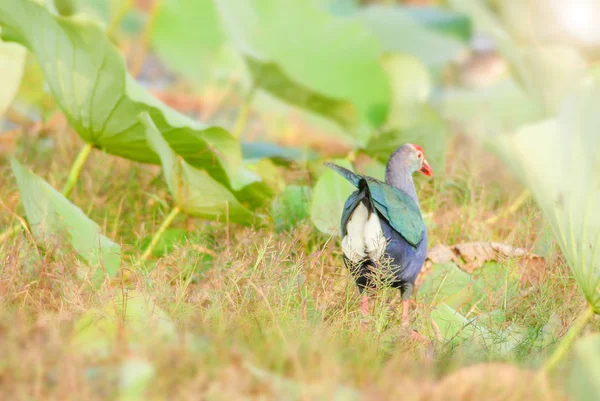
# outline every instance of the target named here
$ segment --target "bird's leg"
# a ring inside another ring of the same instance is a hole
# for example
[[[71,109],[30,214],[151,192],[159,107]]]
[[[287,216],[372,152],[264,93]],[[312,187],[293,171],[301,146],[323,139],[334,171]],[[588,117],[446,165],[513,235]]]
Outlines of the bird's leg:
[[[362,319],[360,320],[360,324],[362,328],[363,331],[366,331],[368,326],[368,318],[370,314],[369,307],[369,297],[365,291],[362,295],[361,300],[361,307]]]
[[[400,289],[402,301],[402,310],[401,325],[406,328],[408,328],[409,324],[410,297],[412,293],[413,287],[412,283],[404,283]]]
[[[359,293],[361,296],[361,311],[362,315],[361,324],[364,330],[365,329],[368,321],[368,316],[370,315],[369,306],[369,300],[370,296],[369,292],[368,279],[365,273],[366,267],[362,264],[354,267],[353,275],[356,277],[356,283],[358,287]]]
[[[402,303],[402,312],[401,323],[403,327],[408,327],[409,325],[409,305],[410,301],[408,300],[403,300]]]
[[[412,293],[413,288],[412,284],[407,283],[403,286],[401,290],[402,302],[402,307],[401,326],[405,329],[407,329],[411,331],[411,336],[414,340],[423,341],[429,343],[430,341],[426,338],[414,330],[409,329],[409,319],[410,301],[411,303],[410,297]]]
[[[404,329],[409,329],[409,309],[410,301],[407,299],[403,299],[402,304],[402,311],[401,324]],[[421,341],[428,343],[430,342],[427,338],[421,335],[415,330],[411,330],[411,336],[414,340]]]
[[[363,316],[368,316],[369,314],[369,298],[367,294],[363,294],[362,296],[361,303],[361,309]]]

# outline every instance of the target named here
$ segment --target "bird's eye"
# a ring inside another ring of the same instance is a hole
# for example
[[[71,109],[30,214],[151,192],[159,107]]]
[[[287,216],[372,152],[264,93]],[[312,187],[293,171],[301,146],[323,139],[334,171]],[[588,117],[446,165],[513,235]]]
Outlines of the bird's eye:
[[[419,152],[418,153],[418,158],[421,159],[423,158],[423,153]]]

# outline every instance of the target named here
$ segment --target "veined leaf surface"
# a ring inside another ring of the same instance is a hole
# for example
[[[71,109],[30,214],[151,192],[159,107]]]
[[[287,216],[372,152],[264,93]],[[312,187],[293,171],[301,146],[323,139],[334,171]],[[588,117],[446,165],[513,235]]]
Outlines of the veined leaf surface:
[[[223,185],[214,179],[205,171],[196,169],[176,154],[163,137],[152,120],[148,112],[140,114],[140,120],[146,128],[147,139],[150,147],[160,156],[166,183],[177,204],[184,212],[201,217],[215,219],[222,218],[223,221],[227,217],[233,221],[247,223],[253,215],[242,206],[231,192]]]
[[[114,276],[118,271],[121,263],[120,252],[120,246],[101,234],[99,226],[83,213],[81,209],[73,204],[44,180],[24,167],[17,160],[11,159],[11,166],[21,193],[21,200],[24,206],[29,226],[38,244],[44,246],[55,246],[62,247],[67,244],[94,269],[96,278],[101,277],[105,271],[109,276]]]
[[[220,0],[217,4],[223,25],[236,47],[248,60],[255,84],[288,102],[328,117],[344,118],[344,125],[349,126],[356,124],[353,120],[350,106],[355,107],[358,114],[358,123],[364,122],[377,127],[385,121],[390,101],[389,85],[379,61],[379,45],[376,38],[368,33],[359,21],[337,18],[329,14],[314,0]],[[308,102],[318,98],[321,109]],[[261,74],[269,74],[270,78],[263,78]]]
[[[600,219],[595,211],[600,203],[600,158],[597,153],[600,148],[600,138],[597,133],[600,119],[597,109],[600,99],[600,76],[597,70],[583,79],[581,83],[564,102],[557,117],[521,127],[514,135],[503,135],[491,137],[489,142],[529,189],[545,216],[584,295],[596,311],[600,311]]]

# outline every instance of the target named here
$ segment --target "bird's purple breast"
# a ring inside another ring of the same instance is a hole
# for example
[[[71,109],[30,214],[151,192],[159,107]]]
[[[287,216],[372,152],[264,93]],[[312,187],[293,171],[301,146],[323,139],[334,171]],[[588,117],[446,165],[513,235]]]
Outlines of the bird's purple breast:
[[[427,253],[428,240],[426,230],[420,243],[415,247],[410,244],[395,230],[394,230],[384,218],[380,218],[384,235],[388,242],[386,249],[386,257],[389,258],[391,269],[398,281],[414,283],[425,261]]]

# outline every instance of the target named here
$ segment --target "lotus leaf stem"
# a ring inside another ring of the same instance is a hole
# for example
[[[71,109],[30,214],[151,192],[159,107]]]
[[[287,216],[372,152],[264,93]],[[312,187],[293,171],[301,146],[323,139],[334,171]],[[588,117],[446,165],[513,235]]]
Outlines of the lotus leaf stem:
[[[74,161],[70,171],[66,182],[63,188],[62,193],[67,198],[71,195],[72,191],[80,176],[83,167],[90,153],[93,148],[93,144],[89,143],[85,143],[87,144],[82,148]]]
[[[250,106],[252,102],[256,88],[258,84],[255,80],[246,97],[244,98],[244,102],[241,107],[238,116],[233,132],[233,136],[238,141],[246,125],[247,119],[249,112]]]
[[[166,230],[171,224],[177,215],[181,212],[181,208],[179,206],[175,206],[168,215],[163,222],[156,233],[154,235],[148,247],[144,252],[140,259],[140,262],[148,259],[152,253],[153,250],[159,241]]]

